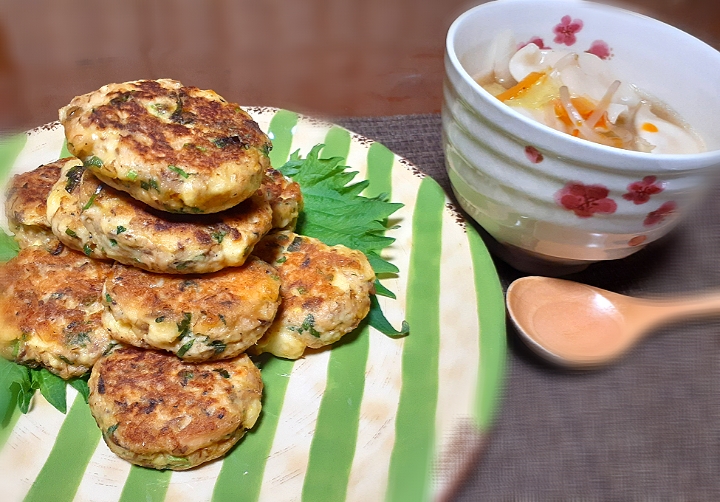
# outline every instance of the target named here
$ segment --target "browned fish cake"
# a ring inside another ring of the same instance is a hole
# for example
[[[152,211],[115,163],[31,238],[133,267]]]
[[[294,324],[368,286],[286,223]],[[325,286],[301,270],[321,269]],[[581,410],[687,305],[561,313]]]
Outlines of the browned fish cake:
[[[104,298],[108,306],[103,316],[103,323],[114,339],[142,348],[155,348],[170,351],[187,361],[200,361],[231,358],[243,352],[257,341],[271,324],[279,304],[280,281],[275,268],[252,256],[242,267],[234,267],[210,274],[198,275],[184,275],[154,274],[132,267],[116,264],[105,283]]]
[[[30,246],[40,246],[50,251],[57,250],[61,244],[51,231],[50,224],[47,218],[47,199],[52,187],[59,179],[62,167],[66,165],[81,165],[79,160],[71,157],[41,166],[31,171],[16,175],[11,180],[8,188],[5,209],[9,228],[14,234],[15,239],[22,248]]]
[[[303,198],[299,184],[291,180],[275,169],[270,168],[265,172],[260,190],[264,191],[266,198],[269,202],[273,212],[272,226],[276,229],[294,230],[299,213],[303,210]]]
[[[179,215],[155,210],[129,196],[102,183],[91,173],[80,166],[65,170],[51,191],[48,201],[48,215],[54,234],[67,246],[81,251],[94,258],[109,259],[154,272],[183,274],[214,272],[226,267],[242,265],[259,239],[271,228],[272,210],[261,192],[231,209],[219,213],[203,215]]]
[[[90,409],[109,448],[120,457],[134,464],[157,469],[185,470],[224,455],[255,423],[261,410],[262,381],[259,371],[245,354],[230,360],[195,364],[184,362],[172,354],[123,346],[99,360],[93,368],[89,382],[90,392],[89,401]]]
[[[42,366],[65,379],[86,373],[102,354],[114,344],[102,325],[101,318],[104,307],[101,297],[103,284],[111,267],[106,263],[92,260],[82,254],[66,249],[56,255],[38,247],[29,247],[20,251],[19,255],[0,267],[0,356],[33,367]]]
[[[227,209],[250,197],[259,187],[263,173],[270,164],[268,152],[271,147],[270,141],[251,117],[236,104],[228,102],[213,91],[184,86],[179,82],[167,79],[147,80],[105,85],[96,91],[77,97],[60,110],[60,120],[64,127],[70,152],[85,162],[101,180],[160,210],[184,213],[212,213]]]
[[[256,350],[291,359],[297,359],[302,355],[306,347],[317,348],[334,343],[347,333],[354,330],[370,310],[370,295],[374,290],[375,275],[366,257],[362,252],[339,245],[330,247],[316,239],[287,232],[278,232],[267,235],[256,247],[254,253],[277,268],[281,279],[281,304],[273,323],[256,345]]]

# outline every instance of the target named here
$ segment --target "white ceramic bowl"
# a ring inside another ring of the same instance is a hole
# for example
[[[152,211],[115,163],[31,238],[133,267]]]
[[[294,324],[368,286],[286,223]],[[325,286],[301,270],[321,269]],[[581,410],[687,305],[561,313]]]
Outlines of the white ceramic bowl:
[[[443,128],[446,165],[455,194],[463,208],[510,253],[503,257],[519,268],[528,270],[535,259],[576,269],[596,261],[624,258],[670,231],[713,183],[720,168],[720,91],[720,53],[694,37],[654,19],[614,7],[577,0],[500,0],[480,5],[462,14],[449,29],[446,48]],[[704,140],[708,151],[698,154],[654,154],[618,149],[575,138],[527,118],[493,97],[473,79],[486,63],[488,47],[500,30],[510,28],[520,43],[539,37],[546,47],[586,51],[591,48],[604,57],[619,80],[630,82],[677,111]],[[583,26],[561,41],[569,45],[561,45],[555,38],[554,27],[576,23]]]

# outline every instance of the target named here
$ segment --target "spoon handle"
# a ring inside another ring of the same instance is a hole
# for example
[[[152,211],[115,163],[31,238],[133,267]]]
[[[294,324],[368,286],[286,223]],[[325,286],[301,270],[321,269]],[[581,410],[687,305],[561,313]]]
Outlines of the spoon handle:
[[[635,315],[643,316],[643,313],[649,327],[684,318],[707,316],[715,314],[720,314],[720,292],[711,293],[668,300],[659,299],[655,300],[640,300],[632,307],[636,310]]]

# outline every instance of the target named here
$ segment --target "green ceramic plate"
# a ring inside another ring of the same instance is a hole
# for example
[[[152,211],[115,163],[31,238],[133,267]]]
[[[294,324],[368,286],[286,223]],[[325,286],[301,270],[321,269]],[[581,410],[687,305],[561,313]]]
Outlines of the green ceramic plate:
[[[347,337],[331,350],[317,351],[296,362],[270,358],[263,361],[262,372],[266,391],[260,421],[226,458],[186,472],[160,472],[132,466],[108,451],[83,399],[69,388],[67,416],[55,410],[38,394],[28,415],[15,414],[0,432],[0,475],[4,500],[181,501],[333,501],[428,500],[441,497],[454,489],[481,449],[497,403],[506,358],[504,300],[494,266],[479,236],[454,210],[438,184],[381,145],[339,127],[278,109],[252,108],[247,109],[273,140],[272,163],[279,167],[298,148],[304,156],[315,144],[325,143],[324,156],[341,156],[363,178],[370,180],[369,195],[388,193],[405,207],[392,216],[390,235],[397,240],[383,255],[400,269],[400,275],[382,280],[398,299],[379,298],[388,319],[397,326],[407,318],[412,333],[404,339],[391,339],[368,327]],[[61,126],[52,123],[0,144],[0,172],[3,186],[11,174],[29,170],[67,154]]]

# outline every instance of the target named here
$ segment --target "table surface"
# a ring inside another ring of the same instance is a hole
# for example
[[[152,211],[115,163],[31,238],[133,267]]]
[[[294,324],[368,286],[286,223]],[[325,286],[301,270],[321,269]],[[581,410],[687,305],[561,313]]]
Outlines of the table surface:
[[[133,79],[171,77],[202,88],[210,88],[240,104],[275,106],[333,119],[355,131],[382,142],[448,187],[440,141],[440,117],[445,32],[454,18],[475,3],[462,0],[316,0],[218,1],[172,0],[111,2],[107,0],[11,0],[0,3],[0,131],[22,130],[57,119],[57,109],[78,94],[91,91],[106,83]],[[649,498],[661,500],[711,500],[720,498],[720,336],[720,320],[685,322],[660,330],[616,365],[597,372],[575,373],[551,368],[529,353],[510,326],[507,333],[510,347],[505,395],[489,445],[457,497],[461,500],[576,499],[603,500]],[[720,284],[720,204],[711,196],[670,237],[627,259],[593,266],[572,278],[616,291],[639,295],[696,291]],[[720,13],[715,0],[633,0],[631,8],[669,22],[720,48]],[[504,287],[521,274],[499,261],[498,272]]]

